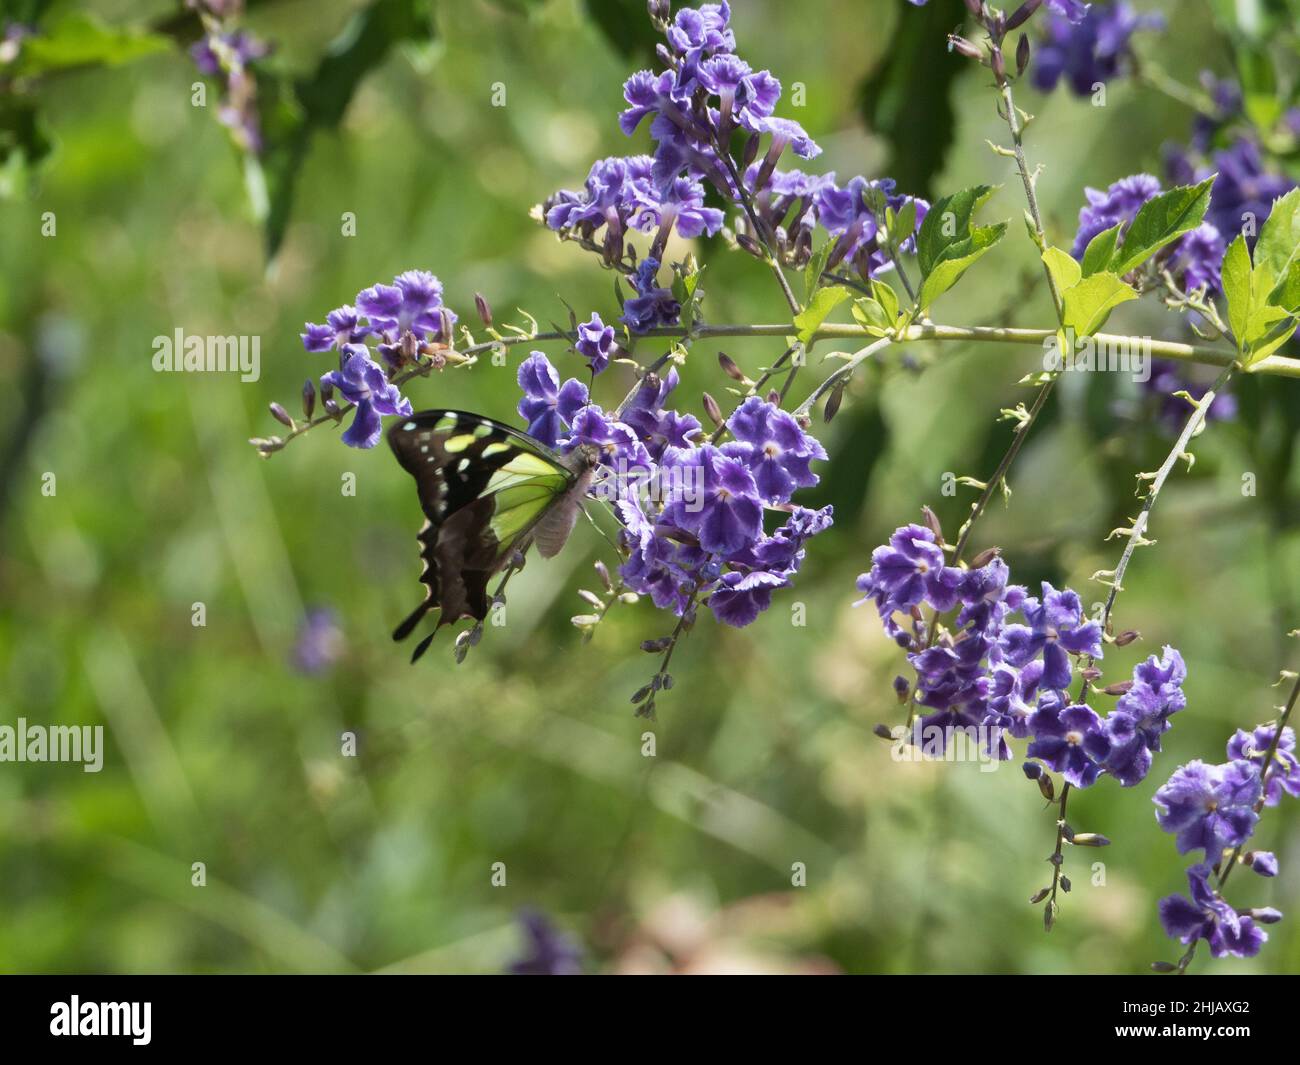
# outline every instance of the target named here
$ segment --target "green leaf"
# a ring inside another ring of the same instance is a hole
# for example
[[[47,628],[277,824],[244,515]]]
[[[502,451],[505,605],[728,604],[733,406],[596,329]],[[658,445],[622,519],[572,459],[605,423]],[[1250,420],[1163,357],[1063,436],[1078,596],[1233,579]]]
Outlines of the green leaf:
[[[1090,336],[1100,329],[1112,310],[1121,303],[1138,298],[1135,290],[1124,282],[1116,273],[1102,272],[1083,279],[1062,293],[1063,303],[1063,323],[1066,328],[1072,328],[1077,337]]]
[[[1143,263],[1163,247],[1200,224],[1209,205],[1211,187],[1216,174],[1193,186],[1178,186],[1153,198],[1143,205],[1124,235],[1123,241],[1112,257],[1108,270],[1119,275],[1125,274]]]
[[[1254,262],[1257,275],[1257,289],[1262,292],[1270,290],[1285,277],[1291,264],[1300,256],[1300,186],[1274,201],[1268,217],[1261,228],[1254,252]]]
[[[1104,271],[1114,255],[1122,223],[1117,224],[1095,235],[1085,249],[1082,261],[1082,272],[1085,277]]]
[[[1007,223],[1003,222],[992,225],[975,228],[965,240],[946,246],[924,279],[918,301],[919,308],[925,310],[941,295],[955,285],[970,266],[999,242],[1005,234]]]
[[[835,244],[835,239],[828,239],[821,247],[814,250],[804,270],[804,286],[805,304],[809,301],[821,283],[821,279],[826,267],[827,262]]]
[[[918,263],[923,277],[929,274],[946,248],[969,238],[971,234],[971,222],[973,214],[996,190],[992,186],[978,185],[939,199],[928,212],[917,235]]]
[[[1293,313],[1300,311],[1300,257],[1290,262],[1284,275],[1279,279],[1269,295],[1267,302]]]
[[[849,290],[841,285],[824,286],[816,291],[806,307],[794,319],[797,338],[806,348],[812,343],[813,335],[837,305],[850,295]]]
[[[854,319],[870,333],[876,336],[883,336],[889,333],[893,326],[893,320],[883,306],[875,298],[863,297],[855,300],[852,310]]]
[[[954,90],[958,78],[967,71],[968,62],[947,49],[947,35],[964,22],[968,13],[962,0],[932,0],[926,7],[892,5],[897,13],[892,36],[877,53],[883,58],[860,88],[861,110],[866,127],[890,144],[890,156],[882,170],[897,179],[899,190],[931,199],[933,178],[940,173],[954,137]],[[925,136],[917,137],[917,130],[925,130]]]
[[[887,317],[888,325],[892,328],[898,316],[900,307],[897,293],[890,285],[883,281],[872,278],[871,287],[874,298],[882,308]]]
[[[30,76],[68,68],[102,65],[112,66],[171,49],[173,43],[165,36],[131,28],[108,27],[96,16],[83,12],[67,14],[39,33],[24,39],[12,73]]]
[[[1056,285],[1058,292],[1063,292],[1077,284],[1082,279],[1082,271],[1078,262],[1071,256],[1061,249],[1053,246],[1048,248],[1041,256]]]
[[[1245,361],[1245,366],[1250,367],[1261,361],[1290,339],[1295,334],[1298,324],[1292,317],[1268,337],[1263,338],[1252,347],[1250,355]]]
[[[1253,281],[1251,261],[1244,236],[1239,234],[1226,250],[1221,270],[1223,291],[1227,302],[1228,323],[1240,353],[1246,352],[1248,327],[1253,299]]]
[[[896,249],[907,239],[913,235],[916,229],[916,221],[917,207],[915,198],[909,198],[899,210],[895,216],[890,208],[891,216],[888,231],[889,240]]]

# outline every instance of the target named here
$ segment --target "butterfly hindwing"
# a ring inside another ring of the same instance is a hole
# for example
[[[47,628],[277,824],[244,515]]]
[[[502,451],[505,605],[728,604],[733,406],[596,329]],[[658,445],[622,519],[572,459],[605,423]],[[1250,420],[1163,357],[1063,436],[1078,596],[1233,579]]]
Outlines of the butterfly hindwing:
[[[404,639],[431,608],[441,609],[436,628],[468,616],[481,621],[488,611],[487,584],[542,517],[574,484],[576,477],[560,457],[514,429],[478,415],[460,411],[434,410],[417,413],[394,424],[387,436],[398,462],[414,477],[426,523],[418,535],[423,565],[420,581],[426,586],[426,598],[394,631],[394,640]],[[427,647],[431,637],[417,646],[415,658]]]

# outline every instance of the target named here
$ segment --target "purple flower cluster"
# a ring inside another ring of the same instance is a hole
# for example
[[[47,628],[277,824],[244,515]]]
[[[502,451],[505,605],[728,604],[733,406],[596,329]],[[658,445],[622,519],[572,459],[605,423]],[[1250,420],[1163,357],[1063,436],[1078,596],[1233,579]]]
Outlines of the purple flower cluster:
[[[1198,151],[1195,137],[1190,150],[1174,147],[1166,150],[1166,170],[1171,180],[1180,184],[1194,183],[1217,173],[1217,177],[1211,189],[1211,197],[1205,220],[1229,243],[1239,232],[1244,233],[1252,247],[1255,237],[1271,212],[1274,201],[1296,187],[1296,182],[1267,168],[1257,141],[1251,135],[1240,135],[1228,145],[1205,156],[1204,149]]]
[[[1071,252],[1076,259],[1081,259],[1088,244],[1095,236],[1117,224],[1127,228],[1143,205],[1163,191],[1159,180],[1152,175],[1141,173],[1117,180],[1104,191],[1089,187],[1084,190],[1087,203],[1079,212],[1079,225]],[[1222,261],[1226,247],[1225,238],[1213,224],[1204,222],[1158,253],[1157,260],[1175,275],[1181,277],[1183,286],[1189,291],[1204,286],[1213,295],[1220,291]]]
[[[1168,935],[1188,945],[1199,939],[1207,939],[1213,956],[1254,956],[1268,937],[1259,925],[1281,920],[1281,913],[1271,908],[1241,912],[1229,905],[1219,892],[1229,867],[1223,867],[1225,849],[1244,847],[1254,833],[1262,807],[1278,805],[1283,793],[1300,797],[1300,767],[1295,754],[1295,735],[1293,729],[1266,723],[1249,732],[1238,730],[1227,744],[1228,762],[1213,766],[1196,759],[1178,768],[1154,796],[1159,826],[1176,837],[1177,852],[1203,851],[1203,860],[1188,869],[1190,899],[1173,894],[1159,902],[1160,919]],[[1279,865],[1271,852],[1253,851],[1242,855],[1245,864],[1264,877],[1275,876]],[[1218,884],[1211,884],[1214,872],[1220,870]]]
[[[848,261],[866,278],[893,266],[881,246],[879,216],[886,203],[898,211],[912,198],[894,193],[894,182],[856,177],[840,188],[833,173],[820,178],[776,169],[787,151],[802,159],[813,159],[821,150],[799,123],[773,114],[781,95],[781,83],[767,70],[755,70],[736,54],[728,3],[680,9],[672,22],[664,24],[667,43],[658,48],[664,71],[636,71],[624,84],[625,107],[618,122],[629,137],[645,123],[655,144],[655,153],[596,161],[581,190],[560,190],[542,205],[546,225],[599,246],[606,264],[623,268],[638,291],[621,319],[635,332],[670,321],[653,280],[625,261],[627,231],[655,233],[648,257],[659,264],[672,231],[686,238],[716,234],[723,222],[723,211],[705,204],[706,186],[732,206],[748,201],[763,231],[752,235],[798,265],[811,254],[813,227],[819,222],[837,241],[831,266]],[[747,138],[740,168],[732,158],[728,146],[736,134]],[[918,227],[929,205],[918,199],[916,221]],[[914,237],[906,237],[902,251],[913,251]]]
[[[1076,95],[1086,97],[1096,91],[1096,87],[1113,79],[1122,73],[1132,60],[1132,35],[1138,31],[1164,29],[1165,19],[1159,14],[1139,14],[1124,0],[1112,3],[1073,4],[1070,16],[1057,10],[1050,11],[1044,24],[1044,36],[1035,49],[1033,76],[1035,87],[1049,93],[1063,78]]]
[[[533,352],[520,368],[518,381],[524,394],[518,408],[531,436],[563,453],[585,445],[599,453],[600,473],[591,490],[594,496],[612,501],[621,524],[620,541],[626,556],[619,573],[626,587],[680,616],[706,599],[718,620],[740,628],[753,622],[770,604],[775,589],[790,586],[803,558],[806,541],[831,525],[831,507],[815,511],[790,503],[795,490],[818,483],[810,462],[827,458],[824,448],[789,413],[758,397],[747,398],[726,423],[733,439],[719,446],[706,442],[698,419],[665,406],[679,381],[676,369],[661,378],[650,374],[620,411],[607,412],[591,402],[587,386],[573,377],[564,381],[542,352]],[[786,512],[785,522],[769,535],[764,528],[765,507]]]
[[[270,54],[270,46],[242,29],[224,32],[212,32],[191,46],[190,55],[201,74],[225,79],[224,93],[217,112],[219,121],[229,129],[236,143],[242,150],[255,154],[261,153],[263,145],[257,106],[257,82],[250,65]]]
[[[382,415],[409,415],[413,410],[391,378],[404,366],[420,358],[429,344],[448,341],[457,316],[442,305],[442,283],[431,273],[412,269],[397,276],[392,285],[377,284],[358,293],[355,304],[340,306],[329,313],[324,324],[307,323],[300,339],[308,352],[339,351],[339,368],[321,376],[321,397],[329,399],[335,389],[356,407],[354,419],[342,438],[350,447],[371,448],[379,441]],[[385,365],[375,361],[370,351],[372,342]]]
[[[876,606],[887,632],[905,649],[916,676],[916,702],[930,711],[920,722],[923,735],[941,728],[945,744],[951,729],[983,729],[990,752],[1004,759],[1012,757],[1007,738],[1028,739],[1026,774],[1038,777],[1044,765],[1077,787],[1089,787],[1104,772],[1128,787],[1144,779],[1171,716],[1186,705],[1181,688],[1186,671],[1180,654],[1169,646],[1136,667],[1128,689],[1104,719],[1083,703],[1071,703],[1068,691],[1074,677],[1073,657],[1102,657],[1102,631],[1097,621],[1086,620],[1078,593],[1043,582],[1040,597],[1030,596],[1024,587],[1008,584],[1009,567],[998,557],[975,569],[950,566],[932,529],[910,524],[895,531],[888,543],[874,550],[871,570],[858,578],[858,589]],[[940,615],[957,610],[951,631],[931,643],[923,606]]]

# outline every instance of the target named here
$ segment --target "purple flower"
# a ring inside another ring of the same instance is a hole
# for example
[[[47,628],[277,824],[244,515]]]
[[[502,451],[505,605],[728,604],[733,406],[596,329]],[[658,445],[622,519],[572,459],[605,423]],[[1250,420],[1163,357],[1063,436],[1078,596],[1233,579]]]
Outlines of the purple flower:
[[[542,352],[534,351],[519,367],[517,381],[524,394],[518,405],[518,414],[528,422],[527,433],[545,445],[554,448],[577,412],[588,404],[588,389],[581,381],[570,378],[561,386],[558,373]]]
[[[615,348],[613,327],[605,325],[598,313],[593,313],[589,321],[578,326],[577,332],[578,338],[575,346],[578,353],[588,361],[593,375],[603,372],[608,366],[612,352]]]
[[[1151,174],[1139,173],[1116,181],[1104,191],[1086,186],[1084,192],[1087,203],[1079,212],[1079,226],[1070,254],[1080,260],[1088,244],[1096,235],[1118,223],[1129,223],[1145,203],[1161,192],[1161,183]]]
[[[1248,761],[1238,760],[1222,765],[1208,765],[1199,760],[1194,760],[1177,769],[1166,784],[1157,790],[1153,800],[1158,807],[1157,822],[1166,832],[1177,833],[1176,843],[1179,854],[1202,848],[1208,861],[1216,862],[1223,848],[1241,845],[1251,834],[1259,816],[1253,808],[1261,794],[1259,767]]]
[[[1160,919],[1167,935],[1187,945],[1202,938],[1206,940],[1214,957],[1229,955],[1241,957],[1255,956],[1268,937],[1250,915],[1241,915],[1214,890],[1210,883],[1212,869],[1208,863],[1202,863],[1187,869],[1191,899],[1178,895],[1167,896],[1159,902]]]
[[[632,226],[646,233],[658,227],[655,248],[661,250],[674,226],[682,238],[694,238],[704,234],[712,236],[722,225],[724,218],[722,210],[704,206],[704,188],[700,183],[685,177],[677,177],[660,189],[648,181],[635,189],[635,213],[632,219]]]
[[[818,220],[837,241],[828,259],[827,268],[831,269],[843,261],[851,262],[863,278],[875,277],[893,268],[892,260],[878,242],[880,228],[878,219],[868,201],[868,194],[883,201],[897,213],[913,199],[916,205],[916,225],[918,229],[930,205],[922,199],[894,194],[895,182],[887,177],[873,182],[856,175],[843,189],[830,179],[821,183],[813,197]],[[915,236],[903,240],[899,250],[905,252],[914,250]]]
[[[317,675],[326,671],[340,656],[344,649],[344,637],[338,625],[335,612],[327,608],[315,608],[308,611],[299,629],[293,655],[294,666],[300,672],[307,675]]]
[[[1100,625],[1094,621],[1083,621],[1082,605],[1078,594],[1068,589],[1057,591],[1049,582],[1042,582],[1042,601],[1031,597],[1025,599],[1022,611],[1030,626],[1008,625],[1002,633],[1002,649],[1009,663],[1020,668],[1041,654],[1044,666],[1042,686],[1055,690],[1066,690],[1073,678],[1069,654],[1088,655],[1094,658],[1102,657],[1102,638]]]
[[[1187,403],[1177,392],[1185,391],[1195,400],[1199,400],[1209,388],[1207,382],[1194,380],[1186,365],[1177,361],[1154,359],[1151,364],[1151,375],[1142,388],[1153,397],[1156,416],[1167,432],[1176,435],[1186,422]],[[1235,419],[1238,409],[1237,398],[1229,391],[1219,391],[1206,412],[1207,419],[1229,421]]]
[[[1161,15],[1140,15],[1124,0],[1111,4],[1070,4],[1068,13],[1055,4],[1045,24],[1046,35],[1035,50],[1033,77],[1036,88],[1049,93],[1061,78],[1065,78],[1076,95],[1089,97],[1097,84],[1106,82],[1117,76],[1132,59],[1131,37],[1136,31],[1163,29],[1165,22]]]
[[[723,452],[744,461],[753,474],[760,496],[767,503],[787,503],[796,488],[814,486],[820,478],[810,470],[811,460],[828,458],[825,449],[815,438],[805,432],[792,415],[759,397],[749,397],[728,419],[727,426],[736,441],[724,446]]]
[[[723,131],[729,131],[735,121],[752,131],[758,131],[760,123],[771,115],[781,95],[781,83],[766,70],[753,72],[748,63],[731,54],[719,54],[701,64],[697,76],[698,82],[710,95],[718,97],[719,105],[717,125]]]
[[[358,311],[354,306],[346,305],[329,312],[326,325],[306,323],[304,333],[300,334],[305,349],[310,352],[322,352],[363,341],[372,331],[369,327],[360,325]]]
[[[675,52],[682,55],[695,53],[711,55],[720,52],[730,52],[735,50],[735,37],[729,27],[730,9],[727,2],[716,4],[703,4],[698,9],[684,8],[679,10],[672,25],[666,31],[667,40]]]
[[[696,416],[663,409],[669,395],[677,386],[680,377],[674,367],[663,378],[652,374],[645,377],[623,412],[622,421],[632,427],[647,446],[653,458],[658,459],[668,447],[691,448],[702,429]]]
[[[390,342],[397,342],[408,330],[418,337],[435,336],[441,332],[444,314],[454,323],[457,317],[442,305],[443,286],[436,276],[426,271],[410,270],[397,276],[392,285],[377,284],[357,294],[356,309],[367,318],[372,327],[387,334]]]
[[[1272,807],[1279,803],[1283,791],[1294,797],[1300,797],[1300,765],[1295,754],[1296,738],[1294,730],[1289,726],[1284,728],[1271,762],[1265,787],[1265,805]],[[1276,725],[1259,725],[1251,733],[1238,729],[1228,743],[1227,751],[1229,759],[1249,761],[1262,769],[1268,751],[1276,735]]]
[[[934,533],[926,527],[912,524],[897,529],[887,544],[873,550],[871,571],[858,577],[857,586],[864,596],[875,601],[883,619],[888,620],[895,611],[908,611],[924,602],[941,612],[951,609],[957,602],[957,588],[962,577],[961,570],[945,566],[943,551],[936,543]]]
[[[638,295],[624,302],[622,315],[619,319],[635,333],[643,333],[660,326],[676,325],[680,316],[680,304],[668,289],[658,287],[656,278],[659,262],[652,258],[647,258],[640,263],[632,280]]]
[[[1061,708],[1053,701],[1042,701],[1029,720],[1029,728],[1035,738],[1027,748],[1027,757],[1040,759],[1075,787],[1088,788],[1103,771],[1102,762],[1108,754],[1109,746],[1100,717],[1086,705],[1074,704]]]
[[[633,498],[623,498],[615,506],[624,527],[620,534],[623,546],[629,553],[627,560],[620,566],[619,573],[627,587],[639,594],[648,595],[659,609],[671,609],[679,616],[687,609],[696,580],[696,571],[703,554],[669,538],[668,528],[660,528],[646,516],[639,502]]]
[[[821,149],[811,138],[797,121],[778,117],[767,117],[754,122],[752,127],[755,132],[769,134],[772,138],[768,155],[774,160],[789,146],[794,154],[804,159],[811,159],[822,153]]]
[[[536,910],[527,910],[520,913],[519,921],[527,937],[527,952],[520,960],[511,964],[509,971],[517,975],[576,975],[581,973],[582,950],[570,937],[556,929],[546,916]]]
[[[401,395],[397,386],[389,381],[383,369],[370,359],[367,349],[361,345],[345,345],[343,349],[344,361],[341,370],[322,375],[321,382],[332,386],[355,405],[355,415],[349,427],[342,435],[343,442],[351,447],[372,448],[378,442],[382,427],[381,415],[411,415],[412,409],[410,402]]]
[[[1092,5],[1081,0],[1047,0],[1047,8],[1072,22],[1078,22],[1083,19]],[[915,6],[924,6],[929,0],[908,0]]]
[[[1103,191],[1085,187],[1086,205],[1079,211],[1079,226],[1071,251],[1074,257],[1081,260],[1090,241],[1100,233],[1118,224],[1122,225],[1121,239],[1141,207],[1162,191],[1160,181],[1150,174],[1140,173],[1119,180]],[[1220,286],[1220,269],[1226,245],[1219,231],[1207,223],[1203,223],[1157,253],[1159,259],[1176,275],[1182,274],[1184,284],[1189,290],[1204,286],[1212,293],[1217,293]]]
[[[808,539],[830,527],[833,521],[833,509],[828,506],[817,511],[797,506],[788,520],[769,537],[762,537],[751,549],[731,555],[729,560],[734,569],[722,575],[710,596],[709,604],[718,620],[736,627],[748,625],[770,605],[772,594],[777,588],[789,586],[805,555],[804,545]]]
[[[652,460],[645,446],[630,427],[607,415],[594,405],[587,405],[578,410],[572,417],[568,437],[561,443],[560,451],[568,451],[580,445],[596,448],[600,456],[600,464],[614,471],[619,480],[616,486],[620,497],[637,482],[648,479],[651,474]]]
[[[1250,237],[1254,237],[1270,215],[1274,201],[1295,187],[1295,182],[1282,175],[1265,171],[1258,144],[1248,137],[1239,137],[1232,146],[1214,153],[1213,168],[1206,168],[1205,176],[1216,171],[1218,175],[1211,189],[1211,201],[1205,218],[1226,238],[1234,237],[1253,221]]]
[[[744,463],[707,444],[684,455],[673,456],[684,465],[698,466],[701,472],[698,479],[699,495],[695,500],[687,499],[682,491],[665,507],[664,518],[682,529],[695,535],[703,551],[725,557],[752,545],[762,533],[762,504],[752,475]]]
[[[1274,877],[1278,874],[1279,868],[1278,861],[1274,853],[1265,851],[1255,851],[1243,856],[1246,862],[1253,871],[1262,876],[1268,878]]]
[[[723,574],[709,599],[709,605],[717,620],[735,627],[744,627],[756,620],[760,613],[769,608],[774,590],[791,584],[788,577],[760,570],[748,572],[731,571]]]
[[[1161,751],[1161,735],[1170,728],[1169,716],[1185,708],[1186,700],[1181,687],[1186,675],[1186,668],[1180,653],[1166,645],[1160,658],[1153,655],[1135,668],[1131,689],[1121,696],[1114,710],[1105,721],[1106,732],[1111,748],[1105,767],[1125,788],[1144,779],[1151,765],[1152,753]]]

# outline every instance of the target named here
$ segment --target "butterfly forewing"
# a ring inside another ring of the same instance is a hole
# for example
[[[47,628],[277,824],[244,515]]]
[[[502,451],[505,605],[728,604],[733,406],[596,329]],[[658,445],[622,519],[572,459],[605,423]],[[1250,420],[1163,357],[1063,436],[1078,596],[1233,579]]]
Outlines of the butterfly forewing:
[[[429,609],[440,608],[438,627],[466,616],[481,620],[489,609],[486,585],[551,506],[571,488],[577,478],[557,456],[532,439],[500,423],[468,412],[438,410],[421,412],[396,423],[387,435],[398,462],[414,477],[426,522],[418,536],[424,568],[419,578],[426,587],[426,598],[395,630],[394,639],[404,639]],[[428,638],[417,647],[415,658],[428,646]]]

